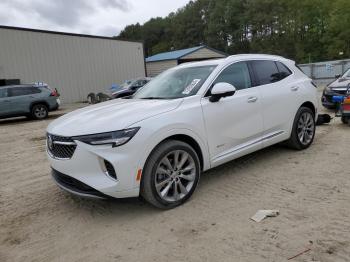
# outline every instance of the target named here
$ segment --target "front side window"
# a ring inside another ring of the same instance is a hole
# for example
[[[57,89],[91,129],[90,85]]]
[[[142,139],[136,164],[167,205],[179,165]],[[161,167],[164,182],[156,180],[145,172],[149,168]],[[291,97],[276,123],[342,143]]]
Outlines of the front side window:
[[[0,98],[6,98],[8,95],[8,89],[7,88],[3,88],[1,89],[0,90]]]
[[[155,78],[137,92],[136,93],[133,98],[140,99],[172,99],[186,97],[191,96],[196,94],[205,81],[213,71],[217,65],[209,65],[207,66],[187,67],[183,67],[170,69],[164,72]]]
[[[220,82],[224,82],[229,83],[235,87],[238,90],[249,88],[252,86],[251,81],[250,75],[247,63],[245,62],[239,62],[231,65],[224,69],[217,78],[214,83],[215,84]]]
[[[280,80],[280,76],[276,63],[273,61],[262,60],[258,60],[256,61],[252,61],[252,63],[255,73],[257,80],[259,85],[264,85],[276,82]]]

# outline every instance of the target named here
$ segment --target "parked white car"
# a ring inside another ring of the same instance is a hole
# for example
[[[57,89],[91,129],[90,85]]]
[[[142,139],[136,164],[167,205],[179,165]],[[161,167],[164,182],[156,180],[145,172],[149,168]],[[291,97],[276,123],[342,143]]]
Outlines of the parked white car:
[[[242,156],[280,142],[285,141],[292,147],[299,150],[308,148],[313,141],[315,133],[315,120],[317,116],[317,91],[311,80],[298,69],[293,61],[278,56],[262,55],[237,55],[222,59],[183,64],[164,72],[138,91],[131,99],[118,99],[80,109],[66,115],[52,122],[47,129],[47,150],[54,179],[62,189],[81,196],[102,198],[109,197],[120,198],[141,196],[156,207],[163,208],[172,208],[185,202],[194,192],[202,172]]]

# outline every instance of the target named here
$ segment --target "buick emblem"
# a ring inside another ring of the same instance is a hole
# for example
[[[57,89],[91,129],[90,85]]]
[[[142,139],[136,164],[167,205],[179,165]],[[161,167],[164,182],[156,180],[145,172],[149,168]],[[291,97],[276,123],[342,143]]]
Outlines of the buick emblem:
[[[47,143],[48,147],[52,152],[53,148],[53,141],[51,136],[49,135],[48,134]]]

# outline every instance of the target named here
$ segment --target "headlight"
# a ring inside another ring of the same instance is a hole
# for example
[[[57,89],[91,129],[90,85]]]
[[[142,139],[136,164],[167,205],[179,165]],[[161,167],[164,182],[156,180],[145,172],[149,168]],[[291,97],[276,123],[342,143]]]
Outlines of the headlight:
[[[109,144],[113,147],[115,147],[120,146],[125,144],[137,133],[140,128],[141,127],[134,127],[136,128],[132,128],[111,132],[97,134],[72,137],[73,140],[77,140],[91,145],[105,145]]]
[[[333,91],[332,90],[329,86],[326,86],[324,90],[324,92],[328,93]]]

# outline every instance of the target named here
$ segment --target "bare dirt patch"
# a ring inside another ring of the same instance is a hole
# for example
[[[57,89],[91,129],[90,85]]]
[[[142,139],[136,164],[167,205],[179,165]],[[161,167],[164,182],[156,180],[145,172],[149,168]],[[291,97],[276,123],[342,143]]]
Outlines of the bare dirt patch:
[[[310,149],[300,152],[290,150],[281,146],[274,146],[234,161],[203,174],[197,191],[189,202],[174,210],[160,211],[136,199],[100,201],[95,201],[77,198],[61,191],[50,178],[50,169],[45,153],[45,127],[55,118],[54,114],[44,122],[20,119],[0,121],[0,261],[162,261],[284,261],[311,246],[311,250],[297,257],[291,261],[350,261],[350,193],[349,148],[350,128],[335,120],[328,126],[318,127],[314,145]],[[256,223],[249,219],[259,209],[280,209],[280,216]]]

